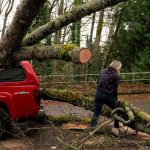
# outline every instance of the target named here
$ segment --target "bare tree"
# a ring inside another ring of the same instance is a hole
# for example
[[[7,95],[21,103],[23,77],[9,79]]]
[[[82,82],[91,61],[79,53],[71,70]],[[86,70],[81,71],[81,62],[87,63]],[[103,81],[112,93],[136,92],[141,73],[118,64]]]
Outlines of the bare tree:
[[[110,53],[114,43],[116,36],[118,32],[118,28],[119,29],[122,17],[123,9],[124,11],[125,6],[122,6],[124,7],[120,10],[118,10],[118,7],[115,7],[113,10],[113,17],[112,15],[111,19],[110,23],[111,21],[109,28],[109,32],[108,36],[107,45],[106,44],[105,49],[103,55],[103,61],[101,69],[104,69],[106,67]],[[119,12],[119,18],[118,16],[117,24],[114,22],[116,21],[116,17]]]
[[[96,13],[93,13],[92,17],[92,21],[90,34],[89,41],[89,45],[93,44],[92,43],[93,34],[95,21]]]
[[[94,43],[94,47],[93,54],[94,56],[92,57],[97,56],[95,57],[100,58],[100,43],[102,31],[103,26],[104,14],[104,9],[100,11],[98,22],[96,34],[95,42]],[[93,62],[96,62],[94,63],[99,64],[99,59],[96,59],[92,58],[94,59]]]
[[[9,14],[11,13],[14,3],[14,0],[10,0],[4,1],[5,0],[0,0],[0,15],[3,16],[4,20],[3,21],[2,29],[1,30],[1,38],[4,34],[6,29],[6,26]]]

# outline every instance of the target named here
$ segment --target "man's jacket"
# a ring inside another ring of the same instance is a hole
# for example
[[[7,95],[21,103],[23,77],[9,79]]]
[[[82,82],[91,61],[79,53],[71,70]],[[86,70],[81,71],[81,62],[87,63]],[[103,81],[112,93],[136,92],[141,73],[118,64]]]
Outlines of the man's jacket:
[[[97,84],[97,89],[103,92],[113,96],[117,101],[117,92],[119,80],[119,75],[115,69],[111,67],[107,67],[109,68],[104,69],[100,74]]]

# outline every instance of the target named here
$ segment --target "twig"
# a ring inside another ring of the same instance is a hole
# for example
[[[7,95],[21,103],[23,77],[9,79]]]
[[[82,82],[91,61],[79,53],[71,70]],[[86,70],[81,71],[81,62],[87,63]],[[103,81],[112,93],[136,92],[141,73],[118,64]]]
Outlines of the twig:
[[[97,128],[93,130],[95,131],[90,132],[89,135],[92,136],[102,128],[109,124],[113,122],[113,120],[107,120],[107,121],[103,123],[97,127],[95,127]]]
[[[23,133],[26,133],[30,131],[31,130],[42,130],[51,129],[51,127],[33,127],[35,128],[30,128],[24,131]]]
[[[73,146],[68,144],[63,141],[58,137],[56,138],[60,143],[64,144],[64,145],[69,147],[73,149],[74,150],[79,150],[79,148]]]
[[[113,120],[107,120],[107,121],[103,123],[97,127],[91,132],[90,131],[87,137],[86,137],[82,140],[82,144],[77,148],[80,149],[81,149],[82,145],[83,147],[83,142],[90,138],[91,136],[92,138],[94,134],[107,125],[113,122]]]

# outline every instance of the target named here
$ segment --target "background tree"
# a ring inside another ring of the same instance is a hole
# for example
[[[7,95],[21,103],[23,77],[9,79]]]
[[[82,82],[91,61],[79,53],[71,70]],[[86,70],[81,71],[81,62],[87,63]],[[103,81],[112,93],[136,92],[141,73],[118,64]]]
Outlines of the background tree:
[[[149,64],[150,66],[149,56],[150,58],[150,49],[149,45],[150,35],[150,31],[149,26],[150,22],[149,18],[150,12],[150,4],[148,0],[138,0],[134,1],[129,1],[128,4],[123,11],[120,26],[114,42],[113,49],[111,53],[111,57],[120,59],[123,62],[124,66],[124,71],[150,71]]]
[[[14,2],[14,0],[9,0],[3,1],[5,0],[0,0],[0,13],[1,17],[3,15],[4,18],[1,32],[1,38],[4,34],[7,26],[7,23],[8,17],[11,12],[13,8]]]
[[[56,0],[52,1],[52,3],[49,2],[51,1],[46,1],[46,2],[42,8],[41,8],[36,17],[33,21],[31,27],[30,25],[29,33],[31,33],[35,29],[46,23],[50,20],[52,13],[52,12],[54,8],[57,3],[57,1]],[[42,62],[37,61],[39,60],[34,59],[30,61],[32,61],[32,64],[34,68],[37,73],[37,75],[47,75],[52,73],[52,62],[51,60],[47,60]],[[51,37],[50,35],[48,36],[44,39],[43,39],[42,43],[44,43],[48,45],[51,45],[52,42]]]

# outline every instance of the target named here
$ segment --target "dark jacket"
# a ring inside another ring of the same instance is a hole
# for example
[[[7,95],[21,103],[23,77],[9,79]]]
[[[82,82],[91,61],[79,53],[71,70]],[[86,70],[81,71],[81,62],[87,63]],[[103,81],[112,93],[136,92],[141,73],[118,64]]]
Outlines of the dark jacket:
[[[97,89],[101,91],[111,95],[117,100],[117,92],[119,80],[119,75],[115,69],[111,67],[107,67],[109,68],[104,69],[100,74],[97,84]]]

